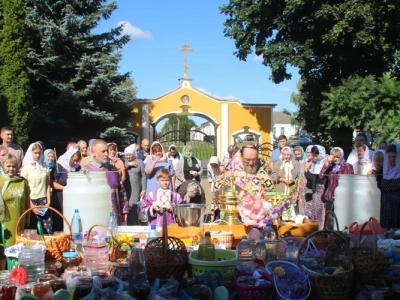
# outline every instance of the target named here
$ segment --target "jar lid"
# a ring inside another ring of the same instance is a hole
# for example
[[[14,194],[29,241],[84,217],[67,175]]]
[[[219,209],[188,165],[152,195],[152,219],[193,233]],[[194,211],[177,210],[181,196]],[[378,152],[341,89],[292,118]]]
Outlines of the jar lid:
[[[68,258],[76,258],[78,257],[78,253],[76,252],[63,252],[63,257]]]

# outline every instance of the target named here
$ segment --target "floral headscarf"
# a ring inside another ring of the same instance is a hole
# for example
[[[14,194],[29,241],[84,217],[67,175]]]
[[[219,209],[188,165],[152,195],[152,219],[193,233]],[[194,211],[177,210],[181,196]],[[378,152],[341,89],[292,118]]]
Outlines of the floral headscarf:
[[[165,153],[164,149],[161,143],[157,141],[154,141],[151,146],[150,149],[150,157],[153,157],[153,148],[156,144],[160,145],[162,153],[162,157],[160,158],[159,162],[162,162],[167,161],[167,157]],[[145,163],[147,159],[147,158],[146,156]]]
[[[192,167],[192,164],[193,160],[192,162],[193,153],[192,149],[190,150],[189,157],[186,156],[186,148],[188,147],[192,147],[188,145],[184,145],[186,146],[183,146],[181,155],[186,159],[189,167]]]
[[[340,169],[340,165],[344,163],[345,163],[344,154],[344,152],[342,148],[338,147],[333,147],[335,148],[332,148],[330,153],[332,154],[330,155],[333,155],[333,151],[336,150],[338,150],[340,153],[340,157],[341,159],[339,164],[338,165],[334,165],[333,169],[331,170],[334,171],[339,171]]]

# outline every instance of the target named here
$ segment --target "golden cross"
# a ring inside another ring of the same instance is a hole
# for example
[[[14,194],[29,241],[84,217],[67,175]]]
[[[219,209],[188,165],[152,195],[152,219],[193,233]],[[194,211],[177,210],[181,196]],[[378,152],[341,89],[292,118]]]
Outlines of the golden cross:
[[[185,43],[179,50],[180,51],[184,52],[184,62],[183,66],[184,70],[184,74],[183,78],[187,79],[188,77],[187,71],[189,68],[187,62],[187,54],[189,51],[193,51],[193,49],[189,47],[189,45]]]

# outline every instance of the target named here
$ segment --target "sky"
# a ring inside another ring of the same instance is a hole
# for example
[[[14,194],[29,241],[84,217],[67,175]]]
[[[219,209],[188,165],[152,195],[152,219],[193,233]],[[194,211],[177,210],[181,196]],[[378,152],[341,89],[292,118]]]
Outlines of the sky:
[[[123,48],[123,58],[120,64],[120,72],[130,72],[138,89],[137,98],[156,98],[178,87],[178,81],[183,75],[183,52],[177,51],[186,43],[194,50],[188,53],[189,78],[193,80],[192,85],[205,92],[223,99],[238,99],[243,103],[257,103],[278,104],[274,111],[280,111],[285,108],[293,112],[297,109],[290,101],[291,92],[297,92],[296,85],[299,79],[298,71],[291,67],[292,79],[276,85],[270,80],[271,70],[262,64],[262,59],[254,54],[249,55],[246,62],[240,61],[234,54],[236,48],[233,40],[223,36],[223,24],[226,17],[219,12],[219,7],[230,2],[226,0],[199,1],[177,0],[171,1],[149,0],[117,0],[118,8],[108,20],[102,20],[95,32],[103,32],[115,27],[120,24],[124,24],[124,33],[129,34],[132,41]]]

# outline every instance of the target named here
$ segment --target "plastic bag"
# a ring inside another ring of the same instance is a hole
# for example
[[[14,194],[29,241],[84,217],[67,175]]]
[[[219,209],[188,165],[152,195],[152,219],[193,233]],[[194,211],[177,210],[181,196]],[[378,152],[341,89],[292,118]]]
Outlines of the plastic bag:
[[[41,297],[35,297],[39,300],[50,300],[54,299],[54,294],[52,288],[50,287],[49,291],[44,295]],[[23,298],[27,294],[19,287],[17,290],[15,298],[15,300],[19,300]]]
[[[384,234],[384,231],[377,219],[370,217],[369,222],[373,223],[377,235]],[[349,233],[351,234],[358,235],[360,231],[363,224],[359,225],[357,222],[353,222],[350,226],[349,229]],[[364,229],[363,232],[364,235],[372,235],[373,233],[373,231],[370,225],[371,224],[367,224]]]
[[[140,208],[141,208],[141,204],[143,199],[143,197],[141,197],[140,200],[137,205],[137,209],[138,217],[139,221],[144,222],[148,222],[148,216],[142,213],[142,212]]]
[[[150,295],[150,300],[175,300],[173,299],[179,300],[179,298],[174,297],[178,291],[179,287],[179,283],[175,278],[171,277],[171,278],[167,280],[165,284],[160,288],[159,287],[159,283],[161,282],[157,278],[153,285],[153,289]]]

